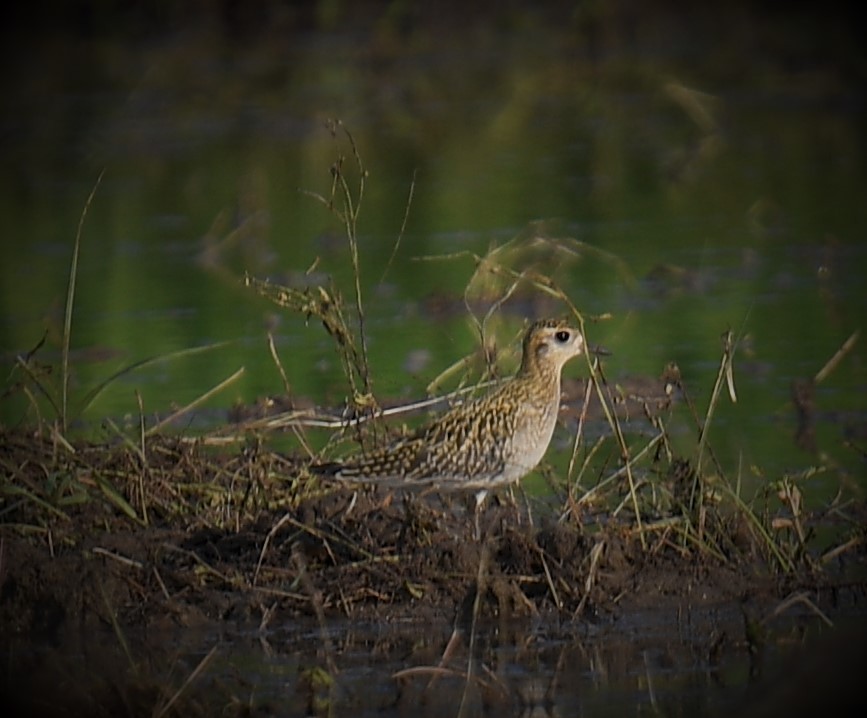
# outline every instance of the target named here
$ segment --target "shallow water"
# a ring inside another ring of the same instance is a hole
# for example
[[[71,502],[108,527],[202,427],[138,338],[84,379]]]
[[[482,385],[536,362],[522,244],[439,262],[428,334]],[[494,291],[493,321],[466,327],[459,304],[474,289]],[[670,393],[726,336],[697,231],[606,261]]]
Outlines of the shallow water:
[[[642,611],[617,620],[478,622],[470,661],[469,631],[458,634],[440,619],[399,619],[386,623],[334,620],[324,629],[307,619],[265,629],[227,624],[224,630],[150,631],[146,637],[133,632],[123,635],[130,655],[123,652],[115,635],[98,631],[58,645],[9,643],[3,691],[9,705],[52,713],[62,706],[68,713],[86,708],[93,714],[110,714],[122,705],[136,714],[150,714],[175,698],[175,711],[204,710],[206,714],[289,715],[425,716],[446,715],[484,716],[651,715],[691,716],[760,715],[783,708],[791,715],[814,715],[816,710],[852,708],[858,698],[855,677],[864,658],[863,620],[843,619],[834,631],[803,611],[772,621],[758,650],[745,641],[742,609],[728,605],[714,608]],[[53,684],[58,688],[46,692],[38,686]]]

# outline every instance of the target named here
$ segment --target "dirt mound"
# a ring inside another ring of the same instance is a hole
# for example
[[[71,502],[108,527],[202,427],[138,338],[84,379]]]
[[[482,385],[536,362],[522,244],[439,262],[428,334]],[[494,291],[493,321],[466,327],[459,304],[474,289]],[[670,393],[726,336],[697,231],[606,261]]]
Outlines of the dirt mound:
[[[458,497],[422,496],[318,483],[282,457],[252,445],[242,452],[224,452],[175,439],[153,440],[146,463],[131,447],[83,445],[67,448],[48,437],[0,434],[6,471],[0,533],[0,636],[60,645],[107,628],[120,636],[233,623],[258,626],[261,634],[288,621],[362,620],[387,624],[404,616],[433,625],[452,624],[469,634],[478,620],[542,619],[551,625],[603,624],[649,609],[679,612],[728,604],[758,616],[792,595],[823,615],[839,610],[862,611],[867,590],[863,528],[842,536],[830,550],[810,551],[797,541],[768,543],[745,513],[721,510],[704,516],[701,538],[689,524],[689,515],[675,514],[639,524],[632,515],[614,517],[612,511],[559,511],[552,504],[501,496],[482,512],[478,539],[472,513]],[[865,526],[863,506],[849,506],[847,526]],[[799,517],[802,528],[831,522],[828,514]],[[153,705],[153,695],[144,690],[143,704]],[[29,676],[42,675],[42,665],[27,670]],[[747,620],[739,642],[749,641]]]

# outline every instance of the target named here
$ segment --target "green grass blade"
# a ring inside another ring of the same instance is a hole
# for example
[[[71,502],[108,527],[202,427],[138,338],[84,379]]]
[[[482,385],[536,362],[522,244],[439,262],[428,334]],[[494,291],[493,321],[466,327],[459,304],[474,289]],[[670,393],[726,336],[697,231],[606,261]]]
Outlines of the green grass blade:
[[[7,485],[2,488],[2,493],[11,496],[21,496],[33,502],[47,511],[54,514],[63,519],[69,521],[70,517],[66,513],[52,505],[51,503],[22,487],[11,485]]]
[[[187,348],[147,358],[126,366],[113,374],[92,389],[83,399],[78,413],[80,414],[87,410],[106,388],[118,379],[144,367],[157,363],[194,355],[223,347],[233,343],[230,341],[223,341],[199,347]]]
[[[108,480],[103,477],[97,475],[93,477],[104,495],[115,507],[119,509],[130,518],[140,523],[140,520],[136,511]]]
[[[182,407],[146,431],[144,436],[149,436],[158,432],[164,427],[170,424],[177,419],[192,410],[206,401],[212,396],[218,393],[239,379],[245,372],[245,368],[241,367],[233,374],[203,394],[193,401]]]
[[[48,387],[42,381],[25,360],[20,357],[16,357],[16,364],[27,376],[31,382],[36,388],[40,394],[44,396],[51,406],[57,416],[60,416],[60,410]]]
[[[63,330],[61,382],[61,422],[62,428],[65,434],[68,424],[69,353],[72,327],[72,319],[80,246],[83,227],[86,216],[105,171],[104,169],[99,175],[85,203],[80,216],[73,248],[67,292]]]

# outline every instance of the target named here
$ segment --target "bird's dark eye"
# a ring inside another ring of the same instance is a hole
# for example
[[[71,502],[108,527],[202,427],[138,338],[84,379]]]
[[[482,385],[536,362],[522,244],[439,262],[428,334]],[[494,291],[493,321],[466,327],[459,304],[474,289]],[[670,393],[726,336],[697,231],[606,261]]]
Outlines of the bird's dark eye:
[[[555,337],[558,342],[563,343],[567,342],[570,338],[570,333],[565,330],[560,330],[555,333]]]

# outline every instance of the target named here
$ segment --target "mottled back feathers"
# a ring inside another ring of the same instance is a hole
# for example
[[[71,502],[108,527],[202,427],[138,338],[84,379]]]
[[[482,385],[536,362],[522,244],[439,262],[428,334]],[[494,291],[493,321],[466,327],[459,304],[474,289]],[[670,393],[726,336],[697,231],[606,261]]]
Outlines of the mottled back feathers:
[[[447,489],[482,490],[518,481],[539,463],[551,439],[559,410],[561,369],[568,360],[582,353],[585,344],[578,330],[559,320],[541,320],[532,324],[525,334],[521,367],[516,375],[489,394],[454,408],[408,437],[364,455],[358,455],[340,463],[324,464],[312,468],[317,473],[347,480],[425,486]]]

